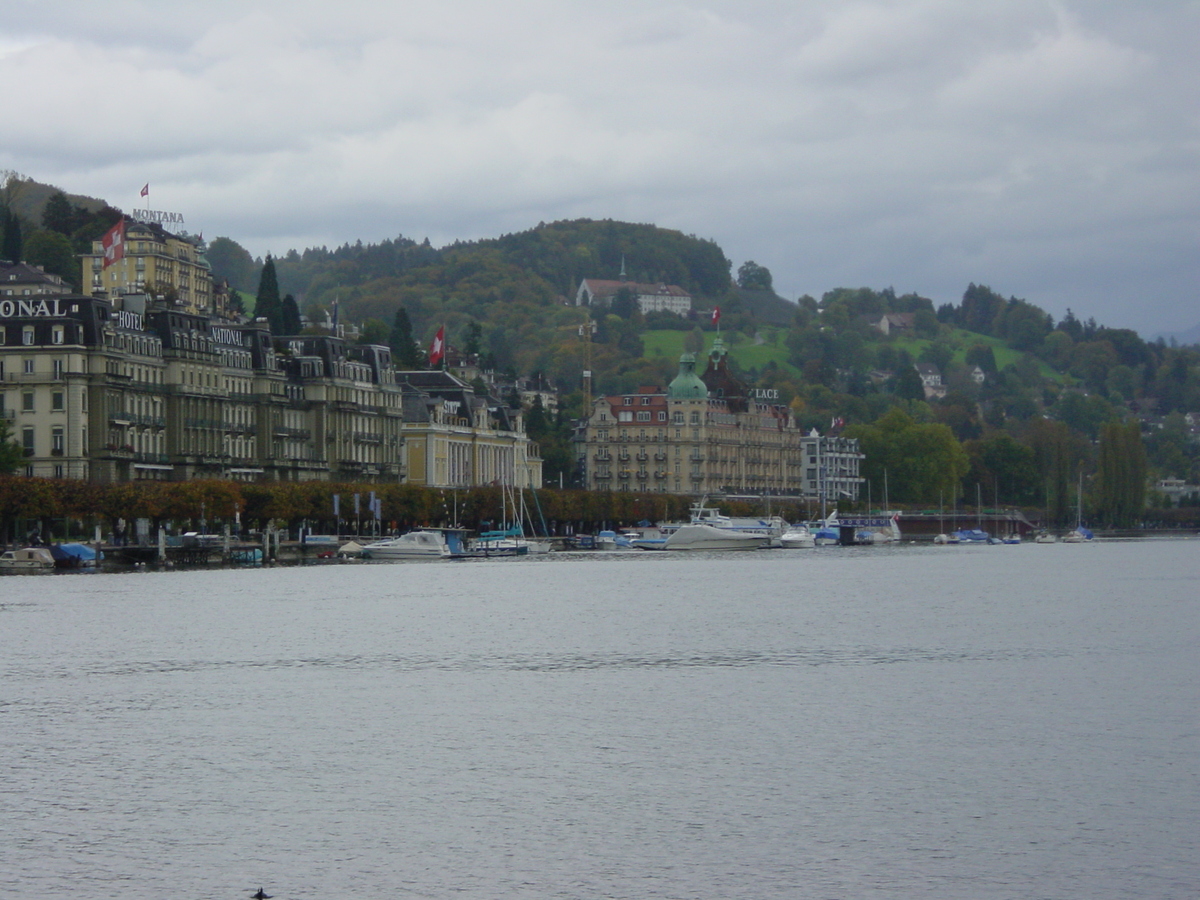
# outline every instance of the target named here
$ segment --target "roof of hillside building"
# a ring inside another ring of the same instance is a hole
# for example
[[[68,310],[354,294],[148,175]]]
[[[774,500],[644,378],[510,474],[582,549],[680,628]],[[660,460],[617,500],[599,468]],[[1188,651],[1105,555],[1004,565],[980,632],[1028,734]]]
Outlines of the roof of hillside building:
[[[59,276],[45,271],[41,266],[35,266],[25,263],[0,260],[0,294],[18,291],[45,295],[69,293],[72,287]]]
[[[593,297],[608,297],[615,294],[624,287],[639,295],[665,295],[690,298],[690,293],[678,285],[659,283],[641,283],[618,280],[584,279],[580,288],[585,288]]]

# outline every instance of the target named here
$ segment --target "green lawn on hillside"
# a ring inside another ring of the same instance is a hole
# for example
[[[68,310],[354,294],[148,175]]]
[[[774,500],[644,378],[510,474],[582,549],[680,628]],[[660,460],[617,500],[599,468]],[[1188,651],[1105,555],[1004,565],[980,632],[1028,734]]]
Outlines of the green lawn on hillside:
[[[1022,352],[1008,347],[1003,339],[955,328],[952,332],[952,339],[956,346],[953,357],[954,362],[964,363],[967,350],[976,344],[982,343],[992,348],[998,370],[1002,370],[1008,365],[1017,363],[1024,357]],[[914,360],[918,359],[923,350],[933,343],[931,340],[913,337],[894,337],[894,346],[907,350]],[[1038,360],[1039,373],[1045,378],[1061,382],[1062,376],[1042,360]]]
[[[754,369],[761,370],[772,361],[793,376],[800,376],[799,370],[787,362],[788,352],[784,344],[786,329],[770,326],[761,326],[757,338],[747,336],[739,332],[722,332],[721,337],[729,351],[730,356],[742,370]],[[652,330],[642,334],[645,358],[665,357],[676,363],[683,352],[683,344],[686,332],[670,330]],[[716,332],[704,332],[705,347],[704,354],[709,352],[717,336]]]

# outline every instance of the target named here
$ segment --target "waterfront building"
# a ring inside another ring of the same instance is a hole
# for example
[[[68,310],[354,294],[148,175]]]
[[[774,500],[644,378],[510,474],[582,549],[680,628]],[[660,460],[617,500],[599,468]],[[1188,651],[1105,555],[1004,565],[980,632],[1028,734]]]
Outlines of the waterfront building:
[[[491,396],[479,396],[469,384],[447,371],[398,371],[397,378],[405,387],[405,421],[404,428],[408,483],[437,487],[464,487],[481,484],[499,484],[533,488],[542,487],[542,461],[536,444],[526,437],[522,411],[511,409]]]
[[[186,305],[132,293],[108,297],[82,294],[32,295],[0,296],[0,411],[26,456],[24,475],[110,482],[215,478],[249,481],[404,481],[407,473],[406,413],[412,413],[413,433],[431,458],[448,460],[427,474],[424,456],[417,483],[466,485],[498,482],[540,487],[541,465],[536,446],[526,438],[520,419],[456,381],[464,397],[456,407],[438,384],[424,385],[422,378],[442,379],[444,373],[408,373],[398,380],[388,347],[353,344],[332,335],[272,337],[265,321],[243,323],[188,311]],[[432,440],[434,433],[455,435],[453,440]]]
[[[681,356],[679,373],[667,388],[645,386],[635,393],[597,398],[576,439],[585,486],[593,490],[619,490],[695,494],[766,494],[820,499],[822,492],[831,499],[842,497],[857,498],[862,456],[854,440],[803,433],[789,407],[778,403],[774,390],[748,388],[729,371],[726,347],[718,339],[702,376],[696,373],[696,359],[691,353]]]

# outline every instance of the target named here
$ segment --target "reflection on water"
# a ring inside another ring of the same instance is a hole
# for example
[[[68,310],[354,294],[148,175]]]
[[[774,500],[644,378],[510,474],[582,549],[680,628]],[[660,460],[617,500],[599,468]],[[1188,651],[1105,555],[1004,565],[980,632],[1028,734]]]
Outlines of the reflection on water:
[[[495,897],[1180,897],[1200,889],[1195,827],[1200,749],[1195,732],[1199,557],[1192,541],[1039,547],[901,548],[715,555],[617,554],[429,565],[357,566],[0,580],[0,897],[246,897],[262,884],[280,899],[352,896]]]

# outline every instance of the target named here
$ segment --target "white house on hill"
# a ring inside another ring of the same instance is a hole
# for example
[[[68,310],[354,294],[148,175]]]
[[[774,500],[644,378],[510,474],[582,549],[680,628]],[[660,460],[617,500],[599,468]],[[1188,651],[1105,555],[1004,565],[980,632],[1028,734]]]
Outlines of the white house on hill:
[[[575,300],[577,306],[609,306],[614,296],[623,288],[630,290],[636,297],[640,311],[644,314],[657,311],[664,311],[683,316],[692,310],[692,298],[688,292],[677,285],[658,284],[646,284],[616,280],[583,279],[579,287]]]

